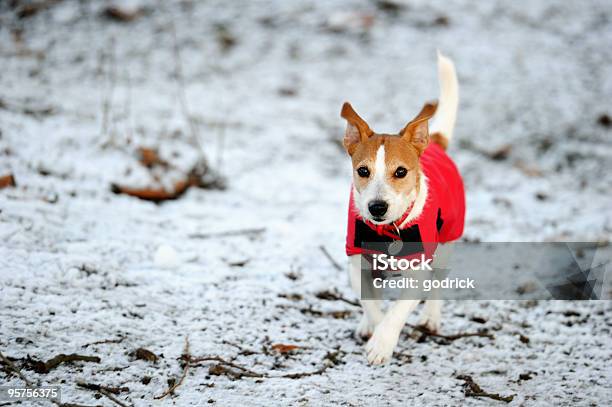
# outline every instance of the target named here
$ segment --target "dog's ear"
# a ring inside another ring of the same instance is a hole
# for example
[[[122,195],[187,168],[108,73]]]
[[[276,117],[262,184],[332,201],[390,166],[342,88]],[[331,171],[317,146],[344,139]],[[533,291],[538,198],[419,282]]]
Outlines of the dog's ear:
[[[419,113],[418,113],[416,117],[411,120],[411,122],[413,122],[423,118],[427,118],[428,119],[432,117],[435,113],[437,109],[438,105],[438,101],[437,100],[433,100],[433,101],[426,102]]]
[[[437,107],[437,102],[429,102],[425,104],[417,116],[404,127],[400,132],[400,136],[412,144],[417,150],[420,156],[429,143],[428,120],[435,114]]]
[[[344,146],[349,155],[352,155],[358,143],[364,141],[373,134],[373,132],[365,121],[357,114],[349,103],[345,102],[342,107],[341,115],[347,122],[347,126],[343,141]]]

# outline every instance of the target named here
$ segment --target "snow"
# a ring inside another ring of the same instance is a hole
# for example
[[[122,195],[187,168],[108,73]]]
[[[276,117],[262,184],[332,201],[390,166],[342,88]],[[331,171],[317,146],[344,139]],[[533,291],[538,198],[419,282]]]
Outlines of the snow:
[[[62,386],[64,402],[111,405],[75,385],[77,380],[130,388],[118,398],[136,405],[238,405],[408,404],[413,405],[488,404],[488,399],[465,398],[458,374],[470,374],[487,392],[516,395],[511,405],[606,405],[612,400],[610,302],[514,301],[450,302],[444,305],[442,333],[472,332],[486,326],[496,338],[465,338],[445,345],[402,338],[395,361],[384,367],[368,367],[362,345],[351,337],[360,315],[350,304],[316,298],[318,291],[336,289],[346,298],[352,298],[345,271],[337,271],[319,249],[323,246],[344,266],[345,217],[350,181],[350,163],[339,143],[344,126],[338,112],[346,99],[378,132],[399,130],[437,90],[435,61],[437,48],[454,60],[459,76],[461,105],[451,153],[465,178],[468,204],[465,239],[487,241],[609,241],[612,236],[610,130],[597,122],[600,115],[611,114],[612,74],[612,29],[608,2],[407,2],[399,12],[385,11],[368,1],[280,2],[129,2],[126,7],[144,6],[146,11],[132,22],[114,22],[100,16],[107,2],[60,2],[26,19],[17,19],[7,5],[0,6],[0,132],[0,175],[13,172],[18,187],[0,190],[0,351],[9,357],[47,359],[61,352],[98,355],[102,362],[63,365],[45,375],[23,370],[30,379]],[[227,191],[191,189],[179,199],[159,205],[112,193],[109,184],[150,185],[154,176],[137,162],[137,147],[157,147],[162,158],[187,171],[198,157],[180,100],[174,35],[178,47],[188,109],[211,164],[228,179]],[[187,336],[193,356],[219,355],[258,372],[285,373],[313,371],[322,366],[327,352],[340,348],[342,361],[321,374],[297,379],[238,379],[208,374],[208,364],[192,368],[174,396],[154,401],[182,371],[178,360]],[[140,346],[162,356],[157,363],[134,359],[130,354]],[[298,345],[302,348],[289,355],[262,352],[277,343]],[[485,155],[509,143],[512,147],[507,160],[493,161]],[[264,232],[232,235],[223,232],[262,228]],[[347,319],[333,318],[327,311],[351,311]],[[3,383],[18,385],[21,379],[1,373]],[[23,112],[24,105],[42,111],[38,116]],[[224,30],[237,41],[234,46],[223,40]],[[533,372],[531,380],[518,381],[519,374]],[[236,345],[257,353],[242,356]],[[121,342],[86,345],[120,337]],[[471,318],[484,317],[484,326]]]
[[[175,268],[179,265],[179,260],[178,255],[175,249],[171,246],[166,244],[161,244],[157,249],[154,256],[154,265],[158,268],[166,268],[170,269]]]

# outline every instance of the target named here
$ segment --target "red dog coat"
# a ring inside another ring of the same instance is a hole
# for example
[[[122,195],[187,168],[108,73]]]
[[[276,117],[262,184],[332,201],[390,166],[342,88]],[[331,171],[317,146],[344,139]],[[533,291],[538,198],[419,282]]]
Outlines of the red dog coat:
[[[437,244],[455,240],[462,236],[464,226],[465,206],[465,195],[462,179],[454,163],[442,148],[431,142],[420,157],[420,166],[427,180],[428,190],[427,199],[421,215],[401,228],[399,237],[394,224],[375,225],[361,217],[354,203],[352,189],[351,191],[348,215],[348,227],[346,243],[346,252],[348,256],[373,252],[363,248],[368,243],[382,243],[400,240],[413,244],[405,245],[408,252],[403,251],[400,256],[405,256],[424,251],[427,257],[431,257],[435,251]],[[411,208],[409,208],[399,221],[394,222],[398,227],[407,216]]]

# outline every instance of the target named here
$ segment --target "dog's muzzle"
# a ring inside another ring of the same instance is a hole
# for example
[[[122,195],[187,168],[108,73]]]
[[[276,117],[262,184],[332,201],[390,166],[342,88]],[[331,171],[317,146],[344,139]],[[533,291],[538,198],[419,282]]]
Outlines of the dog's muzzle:
[[[375,218],[382,218],[386,213],[388,209],[388,205],[385,201],[379,200],[374,200],[376,201],[371,201],[368,205],[368,209],[371,215]]]

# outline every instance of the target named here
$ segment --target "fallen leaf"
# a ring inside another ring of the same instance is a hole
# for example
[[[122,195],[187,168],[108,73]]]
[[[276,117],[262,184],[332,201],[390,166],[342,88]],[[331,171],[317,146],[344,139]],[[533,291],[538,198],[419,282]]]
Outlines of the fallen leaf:
[[[108,18],[120,22],[130,22],[134,20],[142,14],[142,9],[138,8],[134,8],[114,6],[109,6],[104,10],[103,15]]]
[[[285,354],[297,349],[301,348],[300,347],[296,345],[278,344],[274,344],[273,346],[272,344],[272,349],[282,354]]]
[[[149,168],[155,165],[160,165],[165,166],[168,164],[160,158],[157,150],[152,148],[140,147],[138,150],[139,159],[140,163]]]
[[[15,178],[14,178],[13,174],[6,174],[8,175],[0,176],[0,189],[5,188],[11,186],[16,186]]]
[[[152,352],[144,348],[138,348],[133,352],[133,356],[137,359],[140,360],[144,360],[155,363],[158,359],[158,356]]]
[[[173,200],[178,198],[193,184],[188,180],[182,180],[175,183],[173,191],[169,191],[163,188],[133,188],[116,184],[111,184],[111,189],[114,194],[123,194],[154,202],[162,202],[168,200]]]

